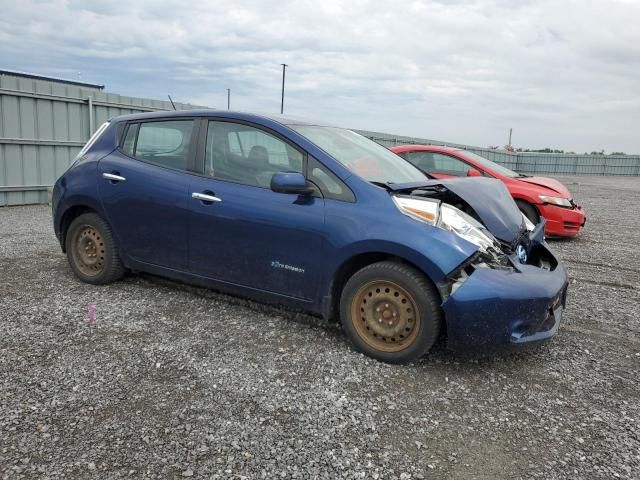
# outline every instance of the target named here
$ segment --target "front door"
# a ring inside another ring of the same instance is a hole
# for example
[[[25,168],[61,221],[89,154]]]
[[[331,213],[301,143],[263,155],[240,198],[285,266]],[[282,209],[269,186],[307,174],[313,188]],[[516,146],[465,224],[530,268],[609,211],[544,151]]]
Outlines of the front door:
[[[250,125],[225,121],[208,121],[203,177],[193,177],[190,186],[189,247],[190,251],[189,266],[193,273],[226,282],[307,300],[313,299],[317,291],[322,259],[322,234],[324,227],[324,200],[316,196],[304,197],[292,194],[275,193],[269,189],[272,174],[279,171],[304,171],[304,156],[302,152],[271,132]]]
[[[98,165],[99,183],[99,194],[109,222],[125,254],[134,260],[179,270],[187,270],[187,213],[189,194],[189,170],[194,124],[193,120],[158,121],[128,124],[123,146],[101,160]]]

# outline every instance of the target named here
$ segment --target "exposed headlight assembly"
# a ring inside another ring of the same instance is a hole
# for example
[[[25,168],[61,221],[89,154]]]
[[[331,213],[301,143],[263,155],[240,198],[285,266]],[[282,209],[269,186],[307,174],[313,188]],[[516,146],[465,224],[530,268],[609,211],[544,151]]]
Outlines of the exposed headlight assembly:
[[[569,200],[564,198],[544,195],[538,195],[540,199],[545,203],[567,208],[572,208],[572,204]]]
[[[483,225],[464,212],[452,206],[433,199],[419,199],[411,197],[393,196],[393,201],[402,213],[417,220],[453,233],[470,242],[478,246],[481,251],[487,253],[490,247],[495,249],[497,243],[493,236],[487,231]]]

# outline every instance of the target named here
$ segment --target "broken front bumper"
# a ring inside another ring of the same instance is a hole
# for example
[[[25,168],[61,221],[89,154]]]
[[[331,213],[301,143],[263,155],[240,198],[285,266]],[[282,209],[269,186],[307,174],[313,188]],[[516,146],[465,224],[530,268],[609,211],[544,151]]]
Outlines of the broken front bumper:
[[[512,257],[513,269],[476,268],[445,301],[442,306],[445,314],[448,347],[457,351],[487,351],[503,349],[515,349],[541,342],[554,336],[558,329],[566,302],[567,286],[567,272],[557,261],[542,239],[543,221],[531,235],[528,247],[528,259],[545,259],[546,268],[520,263]]]
[[[539,214],[546,219],[546,223],[545,234],[552,236],[576,236],[585,225],[586,217],[585,213],[580,206],[576,205],[572,208],[566,208],[548,204],[538,205]]]

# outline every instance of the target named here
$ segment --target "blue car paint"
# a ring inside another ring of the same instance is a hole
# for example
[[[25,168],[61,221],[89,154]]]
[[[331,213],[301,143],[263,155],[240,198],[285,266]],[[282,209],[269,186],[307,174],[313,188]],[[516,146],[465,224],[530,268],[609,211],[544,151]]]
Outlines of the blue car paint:
[[[357,256],[367,254],[386,254],[404,259],[419,268],[436,284],[440,284],[478,251],[476,246],[451,233],[416,221],[399,212],[386,189],[366,182],[285,124],[272,118],[235,112],[191,111],[133,115],[115,118],[85,156],[56,182],[53,195],[54,229],[64,249],[62,225],[65,213],[76,207],[89,207],[108,220],[120,245],[123,260],[128,267],[220,289],[265,301],[280,303],[327,317],[332,314],[332,286],[335,275],[345,263]],[[117,149],[123,121],[175,117],[234,119],[272,130],[314,157],[343,181],[354,192],[356,203],[279,193],[263,188],[237,184],[204,176],[198,173],[172,170],[128,158]],[[552,271],[524,265],[515,272],[478,268],[455,293],[442,300],[449,346],[457,350],[494,348],[527,344],[527,338],[514,339],[523,326],[547,320],[548,309],[565,292],[566,274],[560,265]],[[191,198],[191,192],[204,192],[224,198],[223,203],[212,204]],[[102,173],[114,173],[127,177],[127,182],[112,182],[102,178]],[[467,191],[454,186],[454,192],[482,211]],[[416,187],[444,182],[425,180],[416,182]],[[495,227],[506,237],[507,224]],[[543,241],[537,240],[536,248],[547,248]],[[545,337],[539,335],[529,339],[537,342]]]
[[[562,266],[551,272],[527,265],[521,265],[519,271],[507,272],[485,268],[477,269],[461,287],[442,304],[447,319],[448,345],[452,350],[466,350],[489,351],[498,347],[510,346],[515,347],[545,340],[553,336],[556,332],[560,318],[558,309],[563,307],[566,276]],[[554,321],[548,321],[550,314]]]
[[[129,257],[137,261],[161,265],[165,267],[180,270],[186,270],[188,261],[186,245],[187,241],[187,229],[189,190],[183,174],[179,171],[158,167],[142,162],[133,161],[117,150],[99,161],[97,166],[98,188],[98,197],[107,219],[117,236],[119,244]],[[101,178],[103,173],[113,173],[127,177],[125,182],[113,182]]]
[[[325,247],[321,235],[325,228],[325,207],[323,198],[277,193],[265,188],[236,184],[211,178],[192,176],[189,181],[191,192],[208,192],[223,199],[221,203],[207,204],[201,201],[192,201],[188,221],[189,270],[201,276],[293,297],[312,302],[317,295],[319,285],[317,272],[322,271],[324,259],[321,253]],[[304,270],[304,274],[291,270],[272,268],[272,261]]]

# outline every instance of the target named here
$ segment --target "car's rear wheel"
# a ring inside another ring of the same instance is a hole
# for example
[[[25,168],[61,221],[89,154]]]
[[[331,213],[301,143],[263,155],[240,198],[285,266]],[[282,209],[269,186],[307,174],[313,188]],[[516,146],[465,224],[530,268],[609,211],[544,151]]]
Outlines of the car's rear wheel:
[[[371,357],[390,363],[403,363],[415,360],[422,356],[433,346],[439,335],[442,322],[442,313],[438,294],[433,285],[423,274],[414,268],[399,262],[383,261],[365,267],[354,274],[344,287],[340,306],[343,329],[356,348]]]
[[[72,221],[66,233],[66,250],[69,263],[76,276],[85,282],[93,284],[103,284],[110,283],[119,279],[124,275],[125,269],[120,259],[115,241],[109,225],[98,215],[94,213],[86,213],[79,216]]]
[[[540,218],[539,213],[535,207],[531,204],[523,200],[516,200],[516,203],[520,211],[535,225],[539,224]]]

